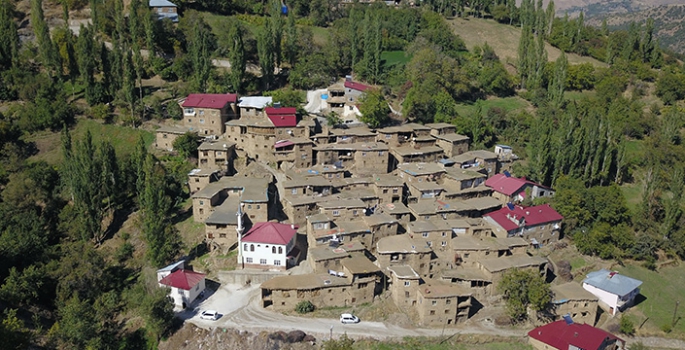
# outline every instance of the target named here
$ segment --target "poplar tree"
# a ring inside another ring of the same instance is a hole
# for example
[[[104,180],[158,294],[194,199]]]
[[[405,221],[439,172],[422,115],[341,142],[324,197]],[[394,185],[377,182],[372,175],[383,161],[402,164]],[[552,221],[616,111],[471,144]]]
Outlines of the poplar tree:
[[[545,13],[546,17],[547,28],[546,29],[545,36],[548,37],[550,36],[553,28],[553,26],[555,15],[555,6],[554,2],[551,0],[550,1],[547,6]]]
[[[281,14],[281,2],[278,0],[271,0],[269,11],[270,12],[270,16],[267,20],[271,22],[271,34],[273,42],[274,57],[276,62],[276,67],[280,67],[282,59],[282,45],[283,29],[284,25],[283,20]]]
[[[194,26],[192,40],[190,47],[190,51],[193,65],[194,81],[198,91],[206,92],[209,78],[211,73],[212,64],[210,56],[211,34],[202,21],[197,21]]]
[[[568,61],[566,55],[562,50],[560,57],[556,61],[554,65],[554,74],[548,88],[549,99],[555,106],[560,107],[563,100],[568,69]]]
[[[271,24],[267,20],[263,29],[257,34],[257,45],[259,62],[262,73],[262,77],[265,89],[265,90],[269,90],[273,78],[274,70],[274,55]]]
[[[360,10],[355,6],[351,10],[348,19],[348,26],[350,43],[351,59],[351,66],[353,67],[358,62],[360,54],[359,45],[359,38],[358,34],[359,28],[359,24],[362,19]]]
[[[58,74],[59,60],[56,48],[50,37],[49,30],[44,18],[42,6],[42,0],[31,0],[31,22],[38,46],[39,56],[45,69],[51,74]]]
[[[286,23],[284,52],[285,60],[289,63],[291,67],[294,67],[297,61],[298,51],[298,40],[297,29],[295,20],[295,16],[292,12],[288,14]]]
[[[129,29],[132,43],[133,59],[133,63],[135,74],[137,78],[139,95],[139,99],[142,100],[143,96],[142,77],[144,72],[144,63],[141,52],[140,45],[141,33],[139,21],[140,21],[140,0],[132,0],[130,4],[129,23]]]
[[[135,119],[134,117],[136,100],[135,89],[135,70],[133,62],[131,50],[126,50],[126,52],[124,55],[122,69],[123,67],[123,83],[122,88],[124,101],[129,105],[130,111],[130,116],[132,119],[132,126],[135,127],[136,125]]]
[[[0,67],[7,69],[15,64],[17,58],[19,43],[19,39],[16,25],[14,21],[14,6],[11,0],[0,0]]]
[[[152,155],[148,154],[143,165],[144,173],[144,177],[142,189],[138,196],[140,202],[142,222],[142,230],[143,236],[147,244],[147,257],[154,266],[161,267],[165,265],[170,261],[178,254],[180,246],[180,239],[178,233],[171,224],[168,219],[172,207],[170,198],[166,193],[166,176],[164,168],[158,163]]]
[[[229,43],[231,46],[229,49],[229,62],[231,66],[229,78],[233,89],[237,92],[241,90],[242,81],[244,77],[246,66],[246,61],[243,38],[243,30],[238,21],[233,21],[230,26],[228,35],[229,39]]]

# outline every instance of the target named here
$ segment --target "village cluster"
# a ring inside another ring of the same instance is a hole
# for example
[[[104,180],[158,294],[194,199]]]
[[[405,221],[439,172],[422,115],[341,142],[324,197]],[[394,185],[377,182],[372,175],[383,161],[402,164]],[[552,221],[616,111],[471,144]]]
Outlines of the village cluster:
[[[497,145],[493,151],[469,150],[469,137],[457,134],[454,125],[440,123],[421,125],[412,123],[373,129],[355,121],[357,98],[369,87],[349,80],[331,87],[322,103],[322,109],[343,115],[343,125],[327,125],[325,117],[301,117],[295,107],[286,107],[266,96],[238,96],[234,94],[192,94],[180,101],[184,113],[181,126],[159,128],[156,132],[156,147],[172,151],[174,139],[191,130],[205,139],[198,149],[198,167],[188,175],[194,221],[205,224],[205,241],[211,249],[225,253],[237,249],[238,269],[283,272],[260,285],[262,306],[276,311],[293,310],[300,301],[309,301],[318,308],[362,305],[384,292],[420,326],[433,327],[455,326],[500,297],[496,287],[505,272],[515,269],[531,269],[545,276],[554,267],[534,250],[559,240],[562,216],[548,205],[521,205],[537,198],[553,196],[554,190],[523,178],[512,177],[507,170],[517,158],[509,146]],[[605,270],[591,273],[582,284],[572,282],[552,287],[557,317],[567,316],[566,325],[594,324],[599,306],[612,316],[632,303],[642,282]],[[204,285],[203,276],[174,266],[160,272],[160,283],[174,288],[179,280],[181,290],[190,291],[176,301],[180,308],[192,302]],[[291,274],[291,267],[306,263],[311,274]],[[559,330],[536,330],[540,335]]]

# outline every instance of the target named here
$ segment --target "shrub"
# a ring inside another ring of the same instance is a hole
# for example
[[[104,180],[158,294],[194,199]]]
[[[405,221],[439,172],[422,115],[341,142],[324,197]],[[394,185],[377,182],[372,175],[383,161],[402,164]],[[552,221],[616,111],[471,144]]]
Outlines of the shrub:
[[[634,334],[635,330],[634,322],[628,317],[624,315],[623,315],[620,320],[619,327],[619,331],[624,334],[628,335],[632,335]]]
[[[295,308],[295,311],[301,314],[304,314],[309,313],[314,311],[315,307],[310,301],[306,300],[298,303]]]
[[[665,324],[663,324],[660,328],[662,331],[666,333],[670,333],[672,331],[672,327],[671,324],[667,323]]]

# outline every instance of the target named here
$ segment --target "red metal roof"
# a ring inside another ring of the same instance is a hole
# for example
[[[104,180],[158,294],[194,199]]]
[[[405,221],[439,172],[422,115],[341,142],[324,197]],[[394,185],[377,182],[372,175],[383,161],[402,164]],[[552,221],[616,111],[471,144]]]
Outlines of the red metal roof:
[[[275,143],[274,147],[277,149],[289,146],[294,145],[294,142],[289,140],[280,140]]]
[[[159,281],[159,283],[165,285],[176,288],[186,290],[190,290],[194,287],[204,279],[206,275],[201,273],[196,272],[187,270],[176,270]]]
[[[348,88],[364,92],[364,91],[368,90],[372,88],[371,86],[368,86],[361,83],[350,81],[345,81],[344,86],[346,88]]]
[[[189,94],[182,105],[184,107],[210,108],[215,109],[220,109],[224,107],[227,103],[237,103],[237,94]]]
[[[503,174],[497,174],[486,180],[485,185],[491,188],[495,191],[504,194],[508,196],[512,196],[518,192],[527,184],[540,187],[547,188],[547,187],[526,179],[525,177],[522,178],[508,177]]]
[[[549,345],[554,348],[559,349],[568,349],[570,344],[578,348],[588,350],[597,350],[607,339],[612,340],[616,339],[623,342],[623,340],[601,329],[585,324],[580,324],[576,323],[568,324],[562,319],[534,329],[528,332],[528,336]]]
[[[285,245],[290,242],[297,231],[298,226],[294,225],[269,222],[261,222],[255,224],[246,234],[241,241],[245,242]]]
[[[264,110],[271,121],[275,127],[295,127],[297,124],[296,114],[297,112],[296,108],[292,107],[268,107],[264,109]]]
[[[548,204],[530,207],[514,206],[514,210],[511,210],[506,206],[496,211],[486,214],[485,216],[490,217],[506,230],[510,231],[518,228],[519,226],[509,218],[515,216],[517,221],[525,217],[525,226],[527,227],[564,220],[562,216]]]

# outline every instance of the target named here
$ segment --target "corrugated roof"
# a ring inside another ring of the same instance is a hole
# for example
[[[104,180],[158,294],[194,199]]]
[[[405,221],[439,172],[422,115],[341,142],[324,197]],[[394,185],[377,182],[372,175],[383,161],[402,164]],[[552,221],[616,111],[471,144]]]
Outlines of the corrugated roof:
[[[611,271],[604,269],[589,273],[583,283],[593,286],[597,288],[619,296],[625,296],[640,286],[643,282],[639,280]]]
[[[237,94],[190,94],[185,100],[182,105],[183,107],[198,108],[206,108],[219,109],[223,108],[226,104],[231,103],[235,103],[237,100]]]
[[[350,81],[345,81],[344,86],[346,88],[348,88],[363,92],[368,90],[372,88],[371,86],[368,86],[361,83]]]
[[[205,278],[205,274],[199,273],[193,271],[183,270],[176,270],[159,281],[159,283],[167,286],[185,290],[190,290],[200,283]]]
[[[149,6],[152,7],[177,7],[177,5],[167,0],[149,0]]]
[[[272,103],[273,98],[270,96],[244,96],[239,99],[238,107],[243,108],[250,108],[263,109]]]
[[[606,340],[623,340],[601,329],[585,324],[580,324],[576,323],[568,324],[563,319],[536,328],[528,332],[528,336],[541,342],[547,344],[556,349],[568,349],[572,346],[577,348],[591,350],[599,349]]]
[[[520,226],[511,220],[515,215],[518,222],[519,221],[524,218],[526,227],[556,222],[563,220],[563,216],[562,216],[547,204],[530,207],[514,206],[514,210],[510,210],[507,206],[496,211],[484,215],[485,217],[489,217],[506,230],[510,231],[518,228]]]
[[[286,245],[290,242],[297,232],[297,227],[289,224],[285,224],[270,222],[263,222],[259,223],[256,223],[246,234],[242,239],[243,242],[263,243],[270,244]]]

